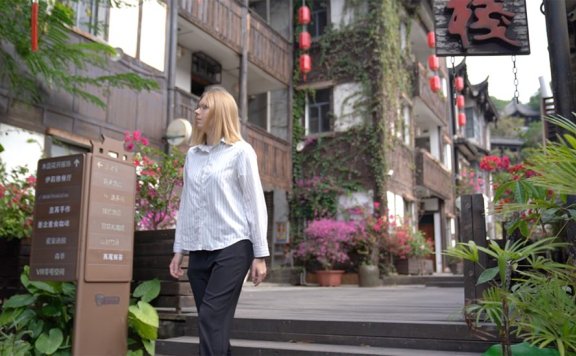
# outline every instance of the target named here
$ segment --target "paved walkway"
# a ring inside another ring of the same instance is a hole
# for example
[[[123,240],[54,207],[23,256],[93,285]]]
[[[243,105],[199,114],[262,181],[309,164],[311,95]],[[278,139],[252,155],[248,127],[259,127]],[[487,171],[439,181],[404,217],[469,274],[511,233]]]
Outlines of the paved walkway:
[[[268,284],[264,283],[257,287],[246,282],[243,289],[236,312],[236,317],[249,318],[313,320],[354,321],[463,321],[461,312],[464,302],[464,288],[427,287],[420,285],[388,286],[372,288],[363,288],[345,285],[337,287],[294,286]]]

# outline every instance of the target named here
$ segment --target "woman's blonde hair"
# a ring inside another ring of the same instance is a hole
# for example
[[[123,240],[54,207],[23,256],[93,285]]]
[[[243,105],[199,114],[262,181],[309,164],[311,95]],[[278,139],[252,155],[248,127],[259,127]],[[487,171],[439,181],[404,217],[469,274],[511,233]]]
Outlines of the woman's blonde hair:
[[[240,122],[238,114],[238,108],[235,100],[231,94],[222,87],[213,87],[208,89],[202,94],[201,98],[208,107],[208,115],[207,115],[209,126],[215,136],[212,137],[223,138],[226,143],[231,144],[242,139],[240,131]],[[192,145],[206,144],[208,139],[208,134],[201,130],[197,129],[195,119],[193,123]]]

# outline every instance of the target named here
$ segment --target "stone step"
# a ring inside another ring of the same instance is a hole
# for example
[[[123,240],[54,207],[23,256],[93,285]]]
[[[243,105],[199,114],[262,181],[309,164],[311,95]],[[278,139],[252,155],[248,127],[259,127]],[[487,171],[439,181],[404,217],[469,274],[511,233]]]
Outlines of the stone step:
[[[364,355],[399,356],[467,356],[478,355],[478,352],[446,351],[436,351],[432,350],[360,346],[306,343],[273,341],[253,340],[232,339],[231,343],[234,356],[266,356],[270,355],[279,356],[356,356]],[[186,336],[156,341],[156,356],[187,355],[197,351],[198,338],[193,336]]]
[[[483,352],[498,340],[494,337],[490,337],[471,333],[467,325],[463,322],[365,322],[343,321],[291,320],[244,318],[235,318],[231,338],[243,340],[332,345],[360,346],[384,348],[398,348],[436,350],[467,352]],[[196,316],[187,316],[186,323],[187,336],[197,336]]]

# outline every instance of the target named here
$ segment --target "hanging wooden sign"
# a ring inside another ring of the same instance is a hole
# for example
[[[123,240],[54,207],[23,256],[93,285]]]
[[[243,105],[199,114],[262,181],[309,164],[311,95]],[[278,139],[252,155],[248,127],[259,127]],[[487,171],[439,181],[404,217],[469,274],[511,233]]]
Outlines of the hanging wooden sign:
[[[525,0],[434,0],[435,31],[436,39],[436,55],[441,56],[482,56],[505,55],[525,55],[530,54],[527,14]]]

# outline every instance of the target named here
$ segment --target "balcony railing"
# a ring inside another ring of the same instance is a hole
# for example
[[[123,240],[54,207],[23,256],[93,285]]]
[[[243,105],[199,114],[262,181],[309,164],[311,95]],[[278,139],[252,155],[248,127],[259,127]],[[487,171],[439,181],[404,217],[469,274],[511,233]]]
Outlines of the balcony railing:
[[[258,160],[259,171],[263,185],[269,189],[275,188],[287,190],[291,190],[292,171],[291,148],[290,143],[279,138],[255,126],[248,123],[242,122],[242,127],[244,139],[252,145],[257,154]],[[188,119],[191,122],[194,118],[194,111],[200,98],[180,90],[176,90],[175,107],[175,117]]]
[[[265,131],[254,125],[244,122],[242,123],[244,131],[243,135],[246,141],[250,143],[256,152],[258,159],[259,172],[262,182],[265,187],[282,189],[287,191],[291,190],[292,170],[291,148],[289,143]]]
[[[449,199],[452,195],[452,181],[450,172],[443,167],[437,160],[435,160],[431,154],[425,150],[421,149],[416,152],[416,184],[421,187],[423,187],[430,191],[431,195],[445,199]]]
[[[200,98],[196,96],[186,92],[180,89],[176,88],[175,93],[175,108],[174,114],[176,118],[184,118],[191,122],[194,118],[194,112],[200,99]]]
[[[242,6],[235,0],[180,0],[180,14],[191,22],[216,38],[238,53],[241,53],[242,45],[242,34],[241,30],[242,16]],[[249,17],[249,60],[285,84],[290,83],[291,71],[291,50],[290,43],[257,16]]]
[[[429,85],[428,73],[425,67],[420,63],[416,63],[414,71],[415,80],[414,87],[414,96],[419,97],[444,125],[448,124],[447,116],[448,112],[447,111],[446,99],[433,92]]]

